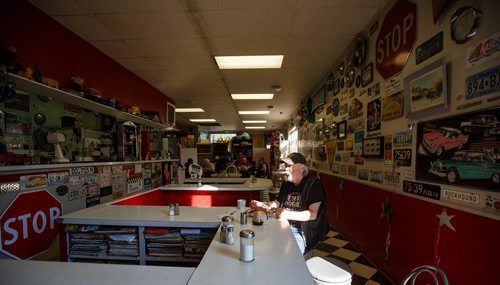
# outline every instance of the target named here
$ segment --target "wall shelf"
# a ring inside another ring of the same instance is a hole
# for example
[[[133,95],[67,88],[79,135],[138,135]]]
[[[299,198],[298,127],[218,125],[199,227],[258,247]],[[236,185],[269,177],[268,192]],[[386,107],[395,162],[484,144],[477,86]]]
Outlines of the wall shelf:
[[[163,131],[168,131],[167,126],[163,124],[115,109],[105,105],[97,103],[82,97],[63,91],[17,75],[9,74],[16,84],[16,88],[30,93],[49,97],[90,110],[114,117],[118,120],[125,121],[129,121],[152,128],[154,130]],[[176,130],[171,128],[172,132]]]

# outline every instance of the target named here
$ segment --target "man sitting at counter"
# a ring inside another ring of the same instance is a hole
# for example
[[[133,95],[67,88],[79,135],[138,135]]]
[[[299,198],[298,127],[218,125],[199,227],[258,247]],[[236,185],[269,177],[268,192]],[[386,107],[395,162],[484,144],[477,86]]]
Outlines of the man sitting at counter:
[[[251,208],[261,207],[267,209],[271,209],[278,218],[288,220],[301,252],[305,254],[312,250],[316,244],[322,240],[328,231],[329,227],[326,217],[325,211],[326,203],[326,193],[319,179],[309,173],[305,157],[299,153],[292,153],[287,157],[281,161],[285,164],[287,176],[287,181],[282,184],[281,188],[276,200],[264,203],[253,199],[250,204]]]

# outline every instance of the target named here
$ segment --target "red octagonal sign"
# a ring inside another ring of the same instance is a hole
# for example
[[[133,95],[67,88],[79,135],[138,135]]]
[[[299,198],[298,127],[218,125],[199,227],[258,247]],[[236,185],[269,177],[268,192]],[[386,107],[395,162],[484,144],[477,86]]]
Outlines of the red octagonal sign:
[[[376,69],[385,80],[400,72],[406,63],[416,38],[417,22],[417,11],[416,4],[406,0],[399,0],[394,5],[389,12],[385,15],[383,23],[376,41]]]
[[[57,235],[58,231],[55,219],[61,215],[62,211],[62,205],[58,200],[45,190],[40,190],[36,191],[28,192],[18,194],[0,217],[0,228],[1,251],[7,255],[17,259],[28,259],[48,249]]]

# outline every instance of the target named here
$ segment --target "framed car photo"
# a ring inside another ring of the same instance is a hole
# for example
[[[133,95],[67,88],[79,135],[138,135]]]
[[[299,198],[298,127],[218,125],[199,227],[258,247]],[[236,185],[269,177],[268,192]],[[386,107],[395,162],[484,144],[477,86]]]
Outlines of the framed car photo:
[[[380,136],[378,137],[367,138],[363,139],[362,148],[362,156],[365,158],[383,158],[384,144],[384,136]]]
[[[361,74],[361,86],[364,87],[371,83],[373,80],[373,63],[370,63],[362,69]]]
[[[447,108],[448,106],[448,100],[446,80],[446,66],[443,59],[439,59],[410,75],[404,79],[405,115],[406,119],[411,119],[434,114]]]

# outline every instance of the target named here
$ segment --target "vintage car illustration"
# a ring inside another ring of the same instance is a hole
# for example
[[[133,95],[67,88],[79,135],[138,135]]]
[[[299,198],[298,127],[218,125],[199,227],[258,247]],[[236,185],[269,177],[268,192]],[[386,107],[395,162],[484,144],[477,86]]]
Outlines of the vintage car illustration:
[[[467,144],[468,140],[468,135],[464,135],[460,130],[454,128],[444,127],[440,127],[437,131],[429,132],[424,134],[423,137],[422,144],[428,152],[437,156],[441,156],[445,151],[456,149],[461,149]]]
[[[450,160],[440,160],[432,161],[429,172],[435,175],[443,178],[445,177],[449,183],[454,183],[460,180],[490,180],[493,184],[498,185],[500,182],[500,164],[496,163],[494,155],[488,152],[472,150],[455,151]]]
[[[464,133],[476,133],[480,134],[483,133],[487,133],[489,129],[493,128],[498,122],[496,116],[491,114],[484,114],[482,115],[478,115],[473,117],[466,121],[461,122],[460,128],[461,128]]]

